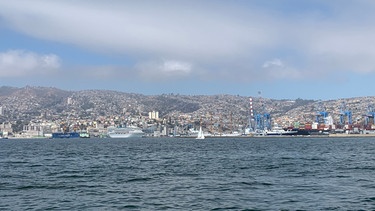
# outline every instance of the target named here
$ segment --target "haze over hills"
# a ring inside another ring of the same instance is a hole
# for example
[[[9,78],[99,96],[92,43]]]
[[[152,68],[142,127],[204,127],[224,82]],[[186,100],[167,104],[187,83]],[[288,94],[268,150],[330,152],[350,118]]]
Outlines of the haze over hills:
[[[208,96],[200,95],[185,95],[175,94],[147,95],[106,90],[94,90],[68,91],[50,87],[36,87],[28,86],[21,88],[2,86],[0,89],[0,105],[3,111],[0,117],[0,123],[5,122],[20,121],[30,121],[42,117],[48,120],[67,117],[85,119],[94,119],[105,116],[138,115],[148,116],[149,111],[158,111],[161,119],[166,118],[174,118],[178,119],[180,115],[189,115],[196,119],[202,118],[208,118],[214,116],[227,120],[231,119],[246,124],[249,117],[249,96],[227,95],[212,95]],[[254,106],[254,110],[258,112],[265,112],[270,113],[273,121],[286,126],[291,125],[295,122],[313,122],[317,111],[324,109],[331,114],[335,122],[339,120],[340,108],[344,102],[347,109],[353,111],[353,120],[361,121],[361,119],[366,112],[369,105],[373,105],[375,101],[375,97],[362,97],[324,101],[297,99],[293,100],[287,99],[283,100],[279,100],[257,97],[253,97]]]

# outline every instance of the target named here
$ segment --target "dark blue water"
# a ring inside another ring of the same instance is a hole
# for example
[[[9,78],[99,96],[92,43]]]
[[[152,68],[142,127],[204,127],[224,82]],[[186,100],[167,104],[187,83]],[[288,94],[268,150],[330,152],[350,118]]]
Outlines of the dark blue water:
[[[120,209],[137,210],[298,210],[375,210],[375,138],[278,138],[212,139],[199,140],[191,139],[115,139],[11,140],[0,140],[0,210],[115,210]]]

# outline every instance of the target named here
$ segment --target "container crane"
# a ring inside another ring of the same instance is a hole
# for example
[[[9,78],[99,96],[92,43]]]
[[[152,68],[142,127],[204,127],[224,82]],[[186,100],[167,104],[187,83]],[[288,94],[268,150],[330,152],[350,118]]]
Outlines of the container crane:
[[[256,128],[254,129],[259,130],[263,130],[264,128],[264,124],[263,117],[261,113],[256,113],[254,117],[255,119],[255,126]]]
[[[325,123],[323,124],[327,124],[327,121],[328,113],[323,107],[321,102],[319,102],[318,105],[316,116],[316,123],[320,124]]]
[[[261,106],[260,107],[261,112],[256,113],[254,117],[256,125],[256,129],[259,130],[271,130],[271,117],[270,113],[265,112],[265,105],[261,96],[261,92],[259,90],[258,95],[259,93],[259,98]]]
[[[375,124],[375,110],[373,106],[372,105],[368,105],[366,117],[365,115],[365,125],[368,126],[371,124]],[[372,123],[371,121],[372,118]]]
[[[263,114],[264,118],[264,129],[272,130],[270,129],[272,129],[271,122],[271,117],[270,113],[265,113]]]
[[[345,125],[347,123],[348,125],[352,125],[353,121],[352,123],[352,112],[350,110],[346,110],[346,108],[345,103],[342,103],[340,110],[340,123],[341,125]],[[345,121],[345,117],[347,117],[346,120],[348,121]]]

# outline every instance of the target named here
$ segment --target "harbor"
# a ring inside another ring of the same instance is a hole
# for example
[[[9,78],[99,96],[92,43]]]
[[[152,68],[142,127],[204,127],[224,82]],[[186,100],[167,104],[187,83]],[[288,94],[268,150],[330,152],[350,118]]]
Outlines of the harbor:
[[[364,97],[326,101],[297,99],[293,100],[276,100],[265,98],[260,95],[253,97],[226,95],[202,96],[191,96],[172,94],[149,96],[134,94],[95,90],[76,92],[66,92],[62,90],[40,87],[27,87],[18,89],[15,93],[1,97],[0,114],[0,137],[15,139],[42,138],[106,138],[117,135],[125,137],[140,136],[149,138],[166,137],[198,137],[198,133],[201,127],[203,136],[209,138],[228,137],[289,136],[323,136],[328,135],[335,136],[360,135],[371,136],[375,131],[374,121],[375,111],[375,97]],[[57,96],[62,93],[58,104],[54,104],[49,96],[38,96],[37,93],[53,93]],[[34,100],[38,101],[40,106],[38,109],[28,106]],[[112,134],[110,128],[117,128]],[[72,136],[68,133],[80,133]],[[12,101],[15,97],[19,101]],[[133,135],[126,135],[129,131]]]

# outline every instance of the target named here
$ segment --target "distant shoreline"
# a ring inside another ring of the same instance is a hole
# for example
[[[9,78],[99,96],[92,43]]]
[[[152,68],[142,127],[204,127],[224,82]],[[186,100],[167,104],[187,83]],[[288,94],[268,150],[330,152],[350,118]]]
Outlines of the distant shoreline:
[[[375,133],[373,134],[339,134],[317,135],[309,135],[287,136],[207,136],[206,139],[221,139],[228,138],[233,139],[231,138],[238,139],[243,139],[264,138],[338,138],[359,137],[375,137]],[[61,138],[39,137],[9,137],[7,138],[0,138],[0,142],[2,140],[14,140],[35,139],[46,139],[50,140],[77,139],[83,139],[81,138]],[[163,137],[157,137],[147,136],[149,137],[144,137],[142,138],[151,139],[165,138],[180,139],[193,139],[197,138],[193,136],[189,136]],[[94,139],[112,139],[107,137],[103,138],[91,137]]]

